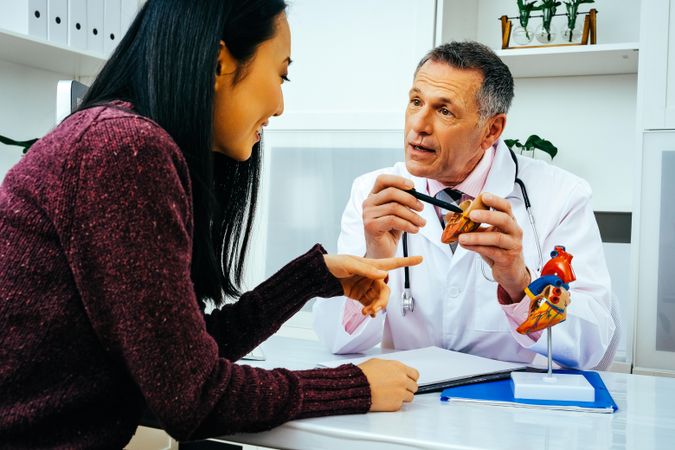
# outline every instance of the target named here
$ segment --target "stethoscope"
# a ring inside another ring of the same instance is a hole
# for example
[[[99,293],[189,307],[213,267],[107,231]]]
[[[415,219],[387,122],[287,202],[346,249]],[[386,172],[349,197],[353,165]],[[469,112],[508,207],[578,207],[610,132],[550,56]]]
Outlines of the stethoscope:
[[[515,166],[515,171],[514,184],[517,184],[520,188],[528,217],[534,236],[538,253],[539,261],[538,271],[543,265],[543,254],[533,214],[531,212],[531,205],[525,184],[518,176],[519,168],[516,155],[513,151],[509,149],[510,154]],[[401,297],[401,307],[402,315],[405,316],[408,311],[414,312],[415,301],[411,293],[409,267],[404,267],[404,288]],[[408,256],[408,233],[404,232],[402,238],[403,254],[404,258]],[[484,262],[481,257],[481,271],[483,276],[486,280],[494,282],[494,280],[487,277],[484,267]]]

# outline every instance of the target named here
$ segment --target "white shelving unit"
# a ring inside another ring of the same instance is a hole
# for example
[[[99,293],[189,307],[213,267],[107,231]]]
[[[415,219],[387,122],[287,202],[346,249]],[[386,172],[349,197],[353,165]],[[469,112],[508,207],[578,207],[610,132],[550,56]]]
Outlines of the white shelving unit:
[[[635,181],[635,209],[633,221],[633,239],[635,250],[632,256],[632,294],[637,300],[635,306],[636,332],[634,373],[675,376],[675,284],[672,277],[675,234],[672,196],[674,191],[672,181],[675,150],[675,0],[651,0],[644,4],[641,19],[642,34],[641,40],[644,50],[641,55],[641,72],[638,91],[638,126],[639,144],[633,161],[637,171],[641,170]]]
[[[31,36],[13,32],[8,30],[0,29],[0,60],[27,66],[32,68],[45,70],[62,74],[69,74],[73,78],[93,76],[97,73],[106,61],[106,57],[91,52],[83,51],[60,45]]]
[[[579,76],[626,74],[636,74],[638,70],[638,63],[639,43],[634,42],[630,43],[605,44],[542,48],[520,48],[500,50],[496,52],[509,67],[515,78]]]

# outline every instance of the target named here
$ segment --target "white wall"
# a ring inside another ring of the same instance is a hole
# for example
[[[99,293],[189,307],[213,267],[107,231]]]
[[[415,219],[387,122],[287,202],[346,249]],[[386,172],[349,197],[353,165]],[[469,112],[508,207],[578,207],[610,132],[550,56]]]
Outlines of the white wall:
[[[0,60],[0,116],[0,134],[20,141],[41,137],[54,127],[55,119],[56,88],[58,80],[72,78],[67,75],[36,69],[29,69],[23,66]],[[21,158],[21,149],[0,144],[0,179],[4,178],[6,172]]]
[[[289,77],[293,81],[285,86],[285,113],[281,118],[271,120],[270,127],[276,129],[394,129],[403,127],[403,116],[414,69],[420,57],[433,46],[435,4],[434,0],[344,0],[337,2],[333,0],[295,0],[290,2],[288,15],[292,36],[292,60]]]
[[[520,78],[515,80],[515,96],[504,134],[505,138],[519,138],[523,143],[530,134],[537,134],[549,140],[560,149],[553,162],[556,166],[566,169],[587,180],[593,189],[593,208],[597,211],[631,211],[634,173],[633,158],[636,151],[635,129],[636,93],[637,86],[636,75],[539,78]],[[536,157],[549,160],[548,155],[539,152]]]

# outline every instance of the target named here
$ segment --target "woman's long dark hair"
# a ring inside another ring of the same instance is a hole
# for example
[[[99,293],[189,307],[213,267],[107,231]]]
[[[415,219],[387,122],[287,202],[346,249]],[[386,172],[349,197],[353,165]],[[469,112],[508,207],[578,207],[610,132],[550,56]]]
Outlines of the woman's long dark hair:
[[[203,306],[208,298],[219,306],[225,297],[238,296],[257,200],[262,157],[259,143],[254,146],[251,158],[242,163],[212,151],[214,85],[220,40],[224,41],[229,51],[240,63],[234,82],[245,75],[246,64],[251,61],[258,46],[274,36],[277,16],[286,9],[285,0],[148,0],[113,54],[100,72],[84,99],[80,110],[119,99],[131,102],[138,113],[155,121],[170,134],[181,149],[189,167],[193,190],[194,228],[191,274],[197,296]]]

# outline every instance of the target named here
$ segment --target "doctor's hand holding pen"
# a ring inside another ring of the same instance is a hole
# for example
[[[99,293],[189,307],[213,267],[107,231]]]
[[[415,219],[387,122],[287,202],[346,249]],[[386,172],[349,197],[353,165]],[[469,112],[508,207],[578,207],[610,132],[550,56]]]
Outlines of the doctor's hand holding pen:
[[[386,258],[394,256],[399,241],[403,232],[416,233],[426,224],[426,220],[415,212],[424,210],[423,204],[409,193],[405,192],[413,188],[415,184],[410,180],[399,176],[386,174],[378,176],[370,193],[363,203],[363,219],[366,244],[366,257],[377,258]]]

